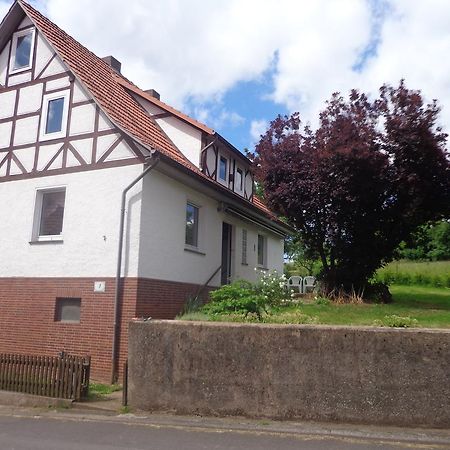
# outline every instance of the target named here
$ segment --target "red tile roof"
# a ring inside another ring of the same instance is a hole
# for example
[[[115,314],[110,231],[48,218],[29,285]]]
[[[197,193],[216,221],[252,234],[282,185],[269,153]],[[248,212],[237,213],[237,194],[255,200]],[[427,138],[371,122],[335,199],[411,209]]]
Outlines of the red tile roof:
[[[164,155],[175,161],[218,188],[234,195],[240,199],[242,198],[208,177],[189,161],[165,134],[152,118],[143,109],[135,100],[127,90],[134,92],[144,97],[146,93],[117,73],[104,61],[79,43],[29,4],[22,0],[17,0],[25,12],[53,47],[61,58],[90,92],[104,111],[115,124],[143,144],[159,151]],[[214,130],[165,104],[147,94],[146,98],[157,106],[169,111],[209,134],[214,134]],[[271,211],[255,196],[252,205],[261,213],[277,223],[282,224]]]

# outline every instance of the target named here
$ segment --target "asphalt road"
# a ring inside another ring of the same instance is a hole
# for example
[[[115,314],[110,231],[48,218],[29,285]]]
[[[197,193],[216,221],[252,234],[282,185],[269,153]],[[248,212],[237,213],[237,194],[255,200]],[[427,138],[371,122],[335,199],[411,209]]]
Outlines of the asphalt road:
[[[285,433],[279,433],[255,431],[242,431],[218,429],[198,429],[181,426],[166,426],[145,424],[122,423],[84,419],[62,418],[55,419],[40,416],[35,418],[7,416],[1,416],[0,421],[0,450],[111,450],[115,449],[146,450],[229,450],[238,449],[253,450],[330,449],[362,449],[435,448],[447,448],[449,447],[396,442],[322,436],[292,435]]]

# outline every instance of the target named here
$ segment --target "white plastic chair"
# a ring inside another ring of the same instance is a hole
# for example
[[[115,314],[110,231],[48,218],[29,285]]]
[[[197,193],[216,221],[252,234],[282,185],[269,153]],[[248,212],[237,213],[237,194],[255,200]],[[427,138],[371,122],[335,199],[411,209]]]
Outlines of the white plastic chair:
[[[305,293],[312,292],[315,286],[316,282],[316,278],[313,276],[305,276],[303,280],[303,293]]]
[[[302,277],[298,276],[291,276],[288,280],[288,288],[291,289],[298,290],[298,291],[301,295],[303,286],[303,281]]]

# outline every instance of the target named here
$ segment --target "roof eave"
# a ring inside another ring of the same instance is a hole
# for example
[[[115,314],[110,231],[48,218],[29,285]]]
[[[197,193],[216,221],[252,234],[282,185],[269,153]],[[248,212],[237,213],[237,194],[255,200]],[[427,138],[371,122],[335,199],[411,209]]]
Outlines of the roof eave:
[[[9,39],[12,34],[26,15],[26,13],[22,7],[21,8],[20,1],[16,0],[10,8],[0,24],[0,51],[2,51]]]

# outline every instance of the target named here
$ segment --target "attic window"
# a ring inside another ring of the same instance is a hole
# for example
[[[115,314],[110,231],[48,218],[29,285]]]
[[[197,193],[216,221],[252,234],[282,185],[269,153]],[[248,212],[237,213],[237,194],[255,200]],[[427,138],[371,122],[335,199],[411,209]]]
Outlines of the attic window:
[[[238,168],[236,169],[235,186],[235,190],[242,193],[243,189],[243,173],[242,169]]]
[[[12,44],[12,49],[10,66],[10,70],[11,74],[23,71],[31,68],[35,35],[34,28],[28,29],[17,32],[13,35]]]
[[[221,156],[220,155],[219,164],[219,179],[226,182],[227,180],[227,171],[228,161],[225,157]]]
[[[65,137],[67,125],[67,121],[69,97],[69,91],[46,95],[44,96],[41,125],[40,136],[41,140],[55,139],[58,138]]]

